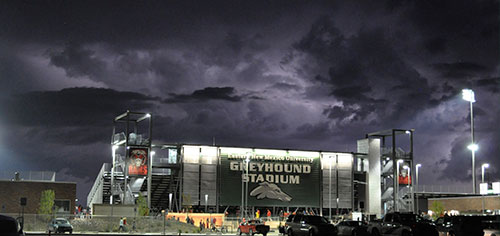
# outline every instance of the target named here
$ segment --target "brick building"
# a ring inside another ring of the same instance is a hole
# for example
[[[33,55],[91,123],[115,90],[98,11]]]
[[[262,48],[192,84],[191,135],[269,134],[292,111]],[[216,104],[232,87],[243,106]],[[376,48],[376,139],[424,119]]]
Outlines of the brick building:
[[[27,198],[27,204],[23,211],[27,214],[35,214],[39,208],[41,193],[46,190],[53,190],[55,193],[55,211],[61,214],[69,214],[74,212],[76,196],[76,183],[72,182],[57,182],[54,180],[21,180],[0,180],[0,213],[17,213],[21,212],[20,200],[23,196]]]
[[[472,196],[460,197],[438,198],[432,198],[428,199],[428,206],[430,207],[435,202],[440,202],[442,205],[445,211],[449,211],[454,210],[458,211],[462,213],[478,213],[482,212],[484,206],[484,210],[492,210],[496,211],[500,210],[500,196],[496,195],[490,195],[488,196]]]

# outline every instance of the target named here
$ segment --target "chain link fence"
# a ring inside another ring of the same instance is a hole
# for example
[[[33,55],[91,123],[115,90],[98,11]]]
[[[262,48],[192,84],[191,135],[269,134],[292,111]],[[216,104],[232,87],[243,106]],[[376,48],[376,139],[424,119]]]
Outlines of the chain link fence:
[[[73,227],[73,232],[88,232],[92,233],[105,232],[126,232],[149,233],[162,233],[164,232],[168,234],[189,233],[198,233],[207,231],[193,225],[184,223],[173,219],[165,219],[161,216],[148,216],[126,217],[124,229],[120,229],[120,225],[121,217],[117,216],[95,216],[61,215],[50,215],[24,214],[24,231],[29,232],[47,232],[49,223],[55,218],[63,218],[68,220]],[[19,214],[4,214],[15,218],[20,217]]]

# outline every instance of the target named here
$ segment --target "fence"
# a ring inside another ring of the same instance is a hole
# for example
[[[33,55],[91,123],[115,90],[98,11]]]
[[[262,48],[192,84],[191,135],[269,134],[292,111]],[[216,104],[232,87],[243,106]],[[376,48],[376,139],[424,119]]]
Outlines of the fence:
[[[24,217],[24,231],[31,232],[44,232],[48,231],[48,226],[52,219],[57,218],[64,218],[68,220],[73,227],[73,232],[87,232],[91,233],[106,232],[119,232],[120,222],[121,217],[117,216],[95,216],[61,215],[47,215],[25,214]],[[206,231],[208,230],[200,230],[200,228],[192,225],[183,223],[173,219],[165,219],[161,215],[157,216],[127,217],[126,219],[125,232],[150,233],[161,233],[166,232],[167,234],[190,233],[197,233]],[[20,216],[17,214],[5,214],[15,218]]]
[[[54,182],[56,173],[52,171],[17,171],[19,172],[13,171],[0,171],[0,180],[14,180],[17,172],[19,175],[19,180],[32,181],[50,181]]]
[[[454,185],[419,185],[417,191],[415,192],[422,193],[457,193],[457,194],[461,193],[465,194],[468,193],[472,193],[472,186],[466,185],[452,186]]]

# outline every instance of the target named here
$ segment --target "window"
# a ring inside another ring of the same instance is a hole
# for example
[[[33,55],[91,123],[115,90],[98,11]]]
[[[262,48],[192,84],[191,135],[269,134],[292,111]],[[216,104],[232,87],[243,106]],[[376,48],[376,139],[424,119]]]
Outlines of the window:
[[[296,215],[293,220],[294,223],[299,223],[301,221],[302,217],[300,215]]]
[[[392,214],[386,214],[384,218],[384,222],[389,223],[387,222],[392,222],[393,216]]]
[[[63,200],[58,199],[54,200],[54,206],[55,212],[62,213],[70,213],[70,200]]]

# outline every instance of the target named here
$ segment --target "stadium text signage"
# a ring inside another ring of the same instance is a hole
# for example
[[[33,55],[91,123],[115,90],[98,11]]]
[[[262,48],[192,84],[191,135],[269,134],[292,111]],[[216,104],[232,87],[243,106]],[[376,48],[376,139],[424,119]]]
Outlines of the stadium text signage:
[[[319,205],[320,171],[320,164],[319,153],[315,156],[311,156],[310,152],[308,156],[289,155],[285,150],[276,150],[283,155],[262,154],[257,151],[244,153],[249,149],[241,150],[236,150],[241,153],[232,153],[221,148],[220,152],[221,164],[221,205],[239,205],[241,200],[241,186],[242,182],[248,182],[248,200],[249,205],[258,206],[270,205],[279,206],[301,206],[316,207]]]

